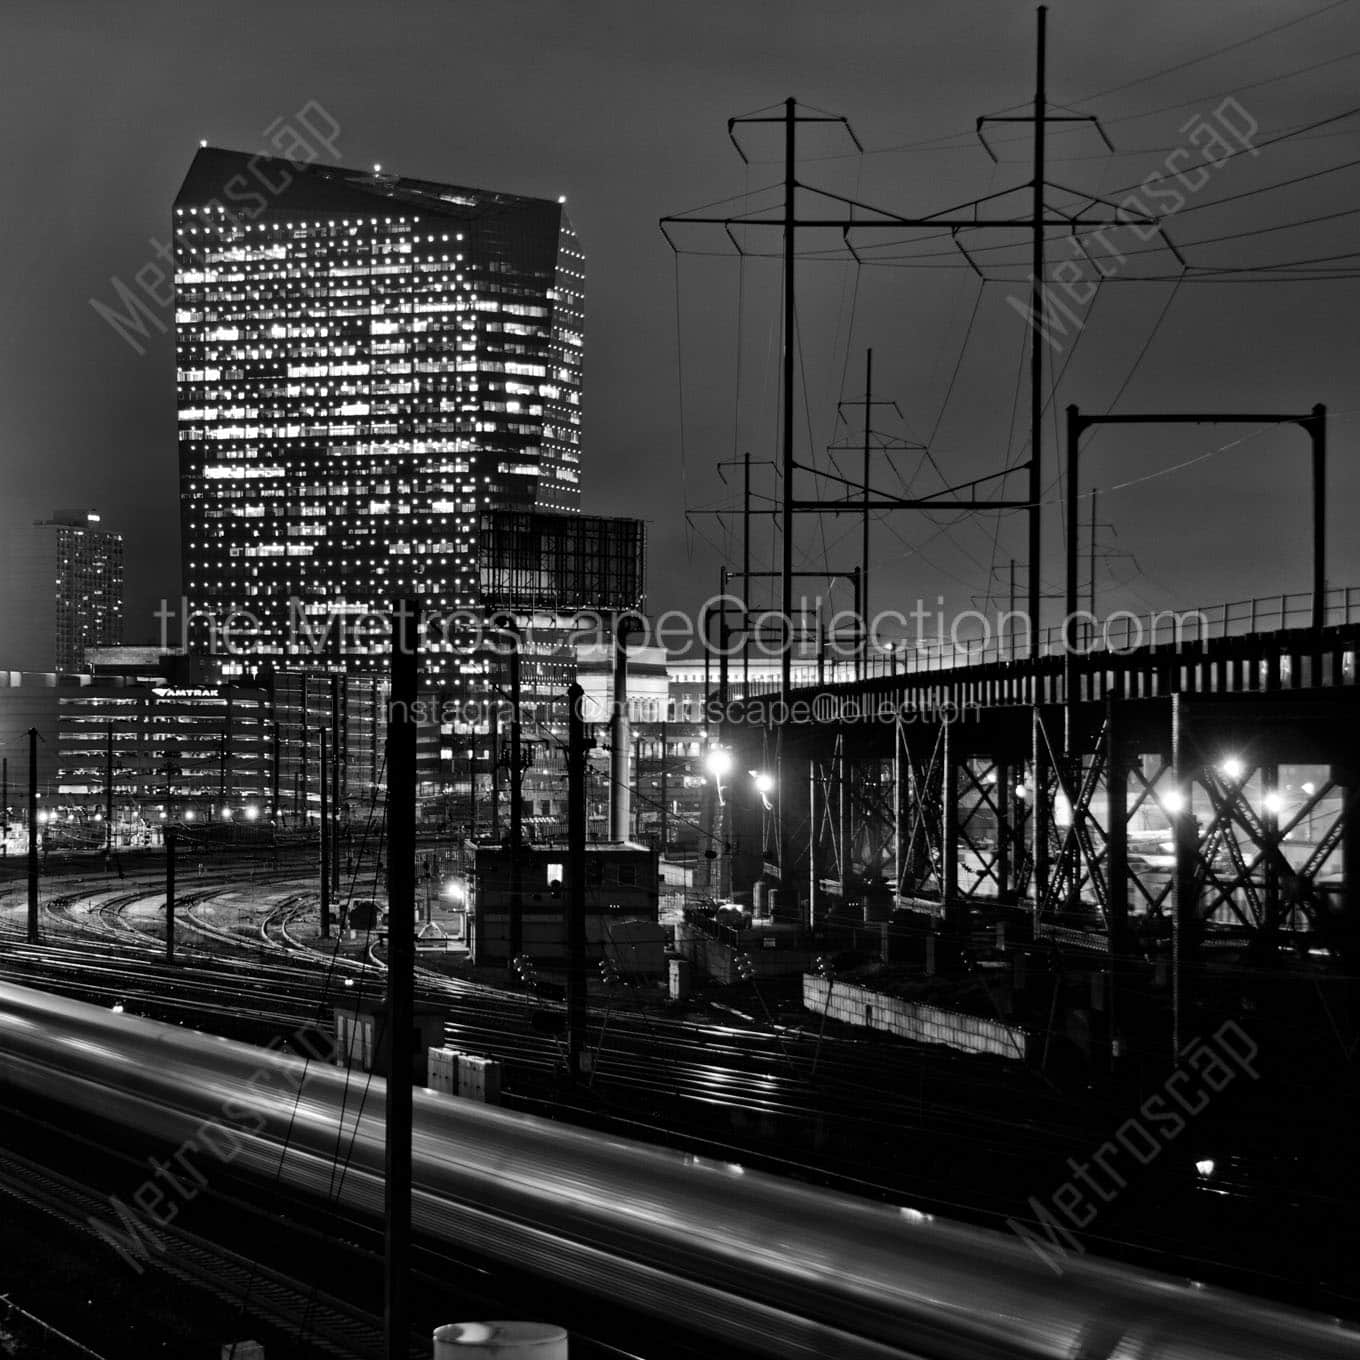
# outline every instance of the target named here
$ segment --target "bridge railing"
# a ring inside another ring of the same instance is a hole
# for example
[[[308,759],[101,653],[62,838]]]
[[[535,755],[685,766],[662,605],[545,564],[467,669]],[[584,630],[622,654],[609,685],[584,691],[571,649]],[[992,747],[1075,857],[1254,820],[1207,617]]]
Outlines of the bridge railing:
[[[1153,645],[1169,646],[1214,638],[1273,633],[1310,627],[1312,620],[1312,593],[1288,592],[1179,610],[1117,611],[1093,621],[1085,614],[1078,617],[1078,647],[1084,652],[1120,654]],[[830,683],[932,672],[989,663],[1027,660],[1030,654],[1024,629],[1010,633],[949,637],[920,637],[891,650],[873,650],[862,662],[862,670],[843,658],[825,664],[825,680]],[[1324,624],[1329,627],[1360,622],[1360,586],[1327,590],[1324,602]],[[1056,657],[1066,651],[1062,626],[1048,626],[1039,631],[1038,654]],[[771,679],[751,683],[750,695],[777,692],[780,681]],[[798,669],[807,669],[808,658],[799,658]],[[738,681],[733,691],[743,692]]]

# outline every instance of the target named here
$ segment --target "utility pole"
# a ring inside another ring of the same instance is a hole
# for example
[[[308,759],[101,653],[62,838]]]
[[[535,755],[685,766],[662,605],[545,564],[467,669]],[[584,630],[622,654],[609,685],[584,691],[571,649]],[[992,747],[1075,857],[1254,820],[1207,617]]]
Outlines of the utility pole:
[[[861,635],[857,658],[857,677],[862,678],[868,674],[868,586],[870,566],[871,500],[871,455],[873,451],[873,413],[876,406],[890,406],[900,421],[903,414],[894,400],[875,400],[872,387],[873,351],[866,348],[865,393],[863,402],[843,401],[837,403],[837,419],[843,419],[846,406],[863,406],[862,459],[862,476],[859,483],[862,529],[859,577],[863,594],[862,602],[856,605],[856,613],[860,620]],[[880,442],[878,451],[886,453],[911,449],[925,451],[926,446],[895,438]],[[847,443],[836,443],[828,446],[828,452],[847,451],[853,447]]]
[[[417,697],[419,600],[408,598],[398,601],[393,624],[390,703],[388,716],[389,770],[388,827],[388,920],[387,1019],[390,1059],[386,1085],[384,1360],[407,1360],[410,1349],[409,1285],[411,1242],[414,1005],[415,837],[417,753],[415,702]]]
[[[330,853],[332,902],[339,902],[341,889],[340,870],[340,827],[342,750],[347,748],[342,745],[341,722],[341,693],[342,677],[332,675],[331,710],[330,774],[331,776],[330,801],[331,848]]]
[[[661,756],[660,777],[660,849],[662,859],[666,857],[669,835],[668,773],[667,721],[664,717],[660,723],[660,752]]]
[[[743,659],[743,696],[749,698],[750,682],[749,661],[750,621],[751,523],[751,451],[745,450],[743,458],[743,602],[744,612],[742,621]],[[664,723],[663,719],[663,787],[665,778],[664,771]],[[665,841],[663,833],[663,854]]]
[[[872,347],[866,350],[865,385],[865,404],[863,438],[862,489],[862,534],[860,578],[861,606],[867,616],[867,592],[869,577],[870,535],[870,449],[872,401]],[[861,617],[861,629],[865,626]]]
[[[27,924],[28,942],[35,945],[38,941],[38,897],[39,877],[37,800],[38,796],[37,754],[38,732],[35,726],[29,729],[28,827],[27,900]]]
[[[500,846],[500,819],[499,814],[500,786],[499,782],[500,760],[498,721],[499,701],[493,698],[489,709],[488,722],[489,763],[490,767],[490,838],[492,846]]]
[[[628,666],[626,638],[629,620],[627,614],[620,614],[615,624],[612,708],[610,719],[610,818],[609,835],[611,841],[626,842],[629,838],[631,814],[630,727],[628,712]],[[724,644],[721,662],[724,678],[722,688],[725,692],[726,662],[726,630],[720,623],[720,633]],[[722,620],[725,624],[725,601]]]
[[[228,692],[223,722],[222,734],[219,750],[219,798],[222,812],[228,812],[230,805],[230,791],[228,779],[228,768],[230,757],[231,711],[232,707],[230,692]]]
[[[114,805],[113,784],[114,744],[113,729],[110,725],[107,735],[105,783],[105,809],[106,835],[105,839],[106,871],[111,868],[113,852],[113,809]]]
[[[474,725],[470,738],[469,762],[470,804],[469,833],[468,838],[474,845],[477,839],[478,825],[477,787],[478,769],[478,737],[477,730]]]
[[[521,705],[521,671],[520,638],[516,622],[512,621],[508,634],[511,640],[510,670],[511,716],[510,740],[511,785],[510,888],[508,965],[522,953],[522,927],[523,771]]]
[[[752,552],[752,517],[754,513],[776,514],[773,510],[756,512],[752,511],[751,467],[757,465],[777,468],[778,464],[772,459],[752,460],[749,450],[744,452],[741,459],[718,462],[716,468],[720,479],[726,484],[723,468],[740,465],[743,469],[742,530],[742,563],[740,578],[743,582],[741,630],[742,638],[743,683],[745,690],[749,693],[750,679],[749,651],[750,635],[750,581],[757,575],[780,576],[777,572],[753,573],[751,568]],[[690,512],[695,513],[726,513],[722,512]]]
[[[1095,606],[1096,600],[1096,579],[1095,575],[1097,522],[1098,518],[1098,489],[1093,488],[1091,498],[1091,516],[1089,530],[1088,563],[1089,595],[1089,611],[1090,616],[1088,646],[1093,643],[1096,624]]]
[[[1045,237],[1044,191],[1046,92],[1046,6],[1039,5],[1037,12],[1036,88],[1034,102],[1034,156],[1031,288],[1030,423],[1030,450],[1028,488],[1028,601],[1029,655],[1032,660],[1039,655],[1041,614],[1041,503],[1043,495],[1043,467],[1042,452]]]
[[[982,133],[984,125],[997,122],[1033,123],[1035,135],[1032,211],[1027,216],[983,218],[978,211],[984,198],[929,217],[909,218],[803,185],[804,192],[834,203],[841,216],[795,216],[795,127],[798,122],[838,122],[859,148],[860,144],[844,118],[796,113],[795,101],[786,99],[783,113],[729,119],[729,135],[743,160],[747,159],[732,131],[738,124],[783,123],[785,132],[784,202],[782,215],[709,216],[697,211],[662,218],[660,225],[670,244],[675,245],[666,230],[670,224],[708,224],[744,230],[782,227],[784,273],[782,447],[783,578],[782,603],[786,629],[791,628],[793,515],[801,513],[864,513],[863,498],[846,495],[835,501],[797,499],[793,490],[792,418],[795,230],[799,227],[842,230],[848,252],[857,259],[851,233],[921,227],[951,232],[955,245],[979,275],[983,274],[960,235],[985,230],[1032,231],[1031,346],[1031,450],[1027,496],[1023,499],[978,500],[975,494],[948,500],[957,493],[1021,470],[1020,465],[922,498],[874,496],[869,502],[869,510],[1001,511],[1024,508],[1029,516],[1029,603],[1032,654],[1038,653],[1041,564],[1042,454],[1045,234],[1049,228],[1071,232],[1109,227],[1149,226],[1160,231],[1159,219],[1094,196],[1075,214],[1044,208],[1045,139],[1048,123],[1088,122],[1113,152],[1098,119],[1088,115],[1049,115],[1046,106],[1046,7],[1039,6],[1034,113],[1027,115],[986,116],[978,120],[978,136],[988,154],[997,159]],[[1086,216],[1096,204],[1116,211],[1112,217]],[[822,476],[860,490],[860,484],[813,468]],[[782,679],[786,690],[790,681],[790,660],[786,653]],[[1160,237],[1181,263],[1185,263],[1164,231]]]
[[[579,1082],[587,1019],[585,954],[586,838],[586,773],[588,745],[582,709],[584,690],[574,682],[568,689],[569,719],[567,762],[568,788],[568,839],[566,901],[566,935],[568,962],[567,997],[568,1041],[568,1074],[573,1083]]]
[[[329,939],[331,930],[331,849],[329,831],[329,773],[328,762],[332,758],[328,748],[328,735],[325,725],[319,725],[320,798],[319,860],[320,914],[320,934],[322,939]]]
[[[783,641],[781,673],[781,693],[787,697],[791,689],[791,667],[793,638],[792,611],[794,527],[793,520],[794,468],[793,421],[794,346],[795,230],[796,169],[795,154],[797,117],[795,100],[791,97],[785,100],[785,154],[783,250],[782,392],[782,506],[783,512],[781,598]],[[781,872],[787,872],[787,866],[781,863]]]
[[[174,794],[175,780],[180,771],[179,765],[180,747],[173,739],[166,747],[165,756],[166,796],[166,826],[164,834],[164,842],[166,854],[166,902],[165,906],[166,964],[174,964],[176,840]]]
[[[176,828],[167,824],[165,835],[166,865],[165,870],[165,920],[166,942],[165,962],[170,965],[175,964],[176,848]]]
[[[1013,661],[1015,657],[1014,634],[1014,621],[1016,598],[1015,561],[1012,557],[1009,562],[1009,601],[1007,623],[1008,640],[1009,644],[1008,651],[1009,659]]]

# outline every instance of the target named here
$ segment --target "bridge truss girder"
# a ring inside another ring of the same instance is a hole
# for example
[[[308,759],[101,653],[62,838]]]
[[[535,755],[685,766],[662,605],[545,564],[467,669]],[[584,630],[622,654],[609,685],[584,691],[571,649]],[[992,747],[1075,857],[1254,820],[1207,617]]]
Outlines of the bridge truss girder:
[[[745,845],[760,848],[755,868],[803,903],[804,920],[823,914],[832,896],[886,889],[887,904],[944,915],[952,908],[1019,908],[1030,912],[1036,934],[1122,958],[1185,957],[1206,942],[1288,942],[1356,955],[1360,884],[1360,689],[1113,698],[1076,705],[1006,705],[982,710],[969,720],[845,722],[745,730],[751,769],[779,764],[778,813],[754,808]],[[1316,767],[1301,790],[1297,774],[1285,807],[1272,801],[1285,765]]]

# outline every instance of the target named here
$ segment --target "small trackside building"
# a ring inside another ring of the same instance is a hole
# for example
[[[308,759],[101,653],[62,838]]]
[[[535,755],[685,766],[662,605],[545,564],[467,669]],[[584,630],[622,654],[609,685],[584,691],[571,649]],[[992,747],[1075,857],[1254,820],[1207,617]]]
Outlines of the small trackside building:
[[[586,848],[585,934],[589,958],[613,957],[622,971],[659,975],[664,968],[664,932],[658,924],[659,870],[657,851],[631,842],[593,843]],[[525,845],[519,853],[518,873],[521,908],[521,951],[540,965],[564,965],[567,960],[567,851],[564,845]],[[507,964],[511,903],[516,884],[510,848],[481,844],[475,850],[475,875],[470,924],[472,956],[477,965]]]

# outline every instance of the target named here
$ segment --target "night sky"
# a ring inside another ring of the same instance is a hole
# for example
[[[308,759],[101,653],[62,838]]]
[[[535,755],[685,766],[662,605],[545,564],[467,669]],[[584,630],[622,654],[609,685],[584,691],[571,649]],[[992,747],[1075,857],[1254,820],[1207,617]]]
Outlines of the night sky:
[[[748,169],[726,141],[725,120],[792,97],[849,118],[870,155],[860,159],[836,130],[808,131],[801,180],[904,213],[923,214],[1028,181],[1026,129],[999,128],[1009,163],[995,168],[971,133],[978,114],[1028,110],[1033,91],[1034,6],[957,0],[880,3],[455,3],[74,2],[9,0],[0,19],[0,117],[8,207],[3,218],[5,524],[90,505],[128,536],[128,640],[153,637],[152,601],[179,592],[173,338],[168,328],[139,356],[94,312],[169,239],[170,204],[198,142],[268,152],[265,128],[315,100],[337,120],[341,164],[538,196],[564,195],[588,258],[584,509],[649,521],[653,607],[686,607],[716,587],[721,548],[739,553],[734,523],[702,517],[687,531],[683,508],[735,503],[712,466],[745,450],[769,459],[778,442],[778,262],[736,259],[718,229],[687,229],[678,240],[719,256],[672,255],[656,220],[734,194],[731,212],[775,203],[753,192],[781,179],[777,131],[747,130]],[[1360,485],[1353,452],[1360,406],[1355,317],[1360,278],[1291,279],[1278,266],[1356,251],[1325,270],[1360,267],[1355,216],[1259,231],[1359,209],[1360,167],[1360,145],[1360,115],[1214,166],[1165,226],[1192,265],[1257,271],[1174,284],[1179,267],[1170,252],[1113,235],[1131,253],[1095,298],[1079,343],[1054,356],[1065,369],[1047,424],[1046,482],[1056,481],[1055,419],[1069,400],[1092,410],[1332,409],[1331,582],[1360,584],[1360,554],[1347,530]],[[837,397],[861,397],[864,348],[874,347],[877,394],[900,403],[904,424],[878,414],[881,431],[924,442],[947,477],[981,477],[1022,456],[1028,428],[1021,317],[1006,300],[1026,293],[1024,234],[970,237],[1001,281],[983,287],[946,238],[883,232],[893,246],[862,254],[918,258],[857,266],[828,237],[805,242],[823,257],[800,266],[798,456],[859,428],[835,425]],[[1182,126],[1233,99],[1256,125],[1255,144],[1359,105],[1360,9],[1356,4],[1060,1],[1050,7],[1049,100],[1104,118],[1116,157],[1087,129],[1055,134],[1048,177],[1067,188],[1119,197],[1190,141]],[[1101,486],[1098,580],[1102,608],[1182,605],[1307,589],[1307,442],[1300,431],[1243,427],[1103,433],[1092,440],[1087,485]],[[1023,517],[978,516],[953,528],[905,512],[874,528],[874,606],[909,607],[919,594],[965,609],[1024,552]],[[843,570],[858,560],[857,529],[845,518],[799,530],[799,558]],[[942,485],[920,454],[901,454],[876,477],[883,490]],[[1045,582],[1062,580],[1058,505],[1046,516]],[[1116,488],[1236,441],[1211,457],[1121,490]],[[762,528],[755,557],[771,565],[769,532]],[[751,248],[777,250],[778,232],[765,232]],[[1024,193],[997,210],[1028,212]],[[1075,258],[1055,239],[1050,261]]]

